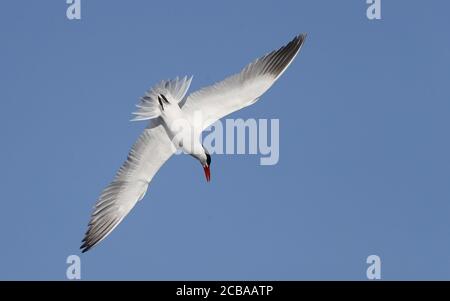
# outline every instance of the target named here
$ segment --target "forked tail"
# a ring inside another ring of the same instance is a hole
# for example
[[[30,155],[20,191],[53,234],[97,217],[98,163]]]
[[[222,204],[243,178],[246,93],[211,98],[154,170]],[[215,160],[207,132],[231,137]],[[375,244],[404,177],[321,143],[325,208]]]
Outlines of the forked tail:
[[[140,100],[139,104],[136,105],[138,110],[132,114],[136,116],[131,120],[134,121],[146,120],[159,117],[161,114],[161,97],[157,96],[163,95],[168,98],[173,99],[178,103],[183,100],[190,85],[192,80],[192,76],[190,77],[185,76],[181,79],[177,77],[171,80],[164,80],[146,92],[144,96]]]

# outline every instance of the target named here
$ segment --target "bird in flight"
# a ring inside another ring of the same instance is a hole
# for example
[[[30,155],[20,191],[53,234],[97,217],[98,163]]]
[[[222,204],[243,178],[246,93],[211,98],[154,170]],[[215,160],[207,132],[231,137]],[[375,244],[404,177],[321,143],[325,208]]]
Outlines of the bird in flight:
[[[126,160],[116,174],[112,182],[103,190],[96,203],[86,232],[80,248],[84,253],[108,236],[132,209],[144,196],[151,181],[162,165],[179,149],[190,155],[199,161],[204,170],[206,181],[210,181],[211,156],[200,142],[201,132],[221,118],[231,113],[253,104],[268,90],[287,68],[299,52],[307,35],[301,33],[286,45],[259,58],[248,65],[238,73],[212,85],[201,89],[185,97],[193,77],[184,77],[160,82],[145,93],[141,99],[133,120],[150,120],[148,125],[133,146],[128,155]],[[202,122],[196,122],[196,116],[201,116]]]

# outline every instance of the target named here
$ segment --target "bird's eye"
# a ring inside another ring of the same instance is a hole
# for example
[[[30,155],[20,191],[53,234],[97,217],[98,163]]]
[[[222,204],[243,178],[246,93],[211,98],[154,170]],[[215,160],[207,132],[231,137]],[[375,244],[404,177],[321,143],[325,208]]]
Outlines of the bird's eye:
[[[211,161],[211,157],[207,152],[206,154],[208,167],[210,165]]]

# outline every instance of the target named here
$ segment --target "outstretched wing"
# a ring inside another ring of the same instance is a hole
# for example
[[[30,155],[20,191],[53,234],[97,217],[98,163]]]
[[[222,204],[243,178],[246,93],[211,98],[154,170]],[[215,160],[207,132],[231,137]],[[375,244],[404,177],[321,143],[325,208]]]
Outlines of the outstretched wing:
[[[204,122],[203,130],[219,119],[231,113],[256,102],[261,95],[270,88],[286,69],[293,60],[299,51],[306,37],[306,34],[302,34],[295,37],[291,42],[277,50],[271,52],[256,60],[247,66],[239,73],[231,76],[222,81],[210,86],[204,88],[189,95],[181,109],[189,116],[193,116],[195,112],[202,112],[201,116]]]
[[[114,179],[103,191],[97,201],[93,212],[81,248],[84,253],[97,244],[112,232],[115,228],[131,210],[139,200],[143,198],[147,190],[149,183],[160,168],[171,156],[175,152],[175,148],[169,138],[159,119],[154,119],[148,128],[146,128],[132,148],[128,155],[127,159],[117,173]]]

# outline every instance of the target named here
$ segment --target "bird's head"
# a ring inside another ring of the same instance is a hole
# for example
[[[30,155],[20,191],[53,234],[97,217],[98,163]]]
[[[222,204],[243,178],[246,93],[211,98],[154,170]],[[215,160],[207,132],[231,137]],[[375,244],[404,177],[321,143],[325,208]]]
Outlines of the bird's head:
[[[199,160],[204,170],[205,175],[207,182],[209,182],[211,177],[210,170],[211,161],[211,157],[207,150],[205,149],[204,148],[204,153],[200,156]]]

